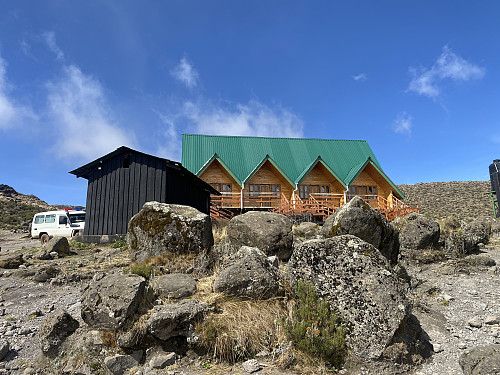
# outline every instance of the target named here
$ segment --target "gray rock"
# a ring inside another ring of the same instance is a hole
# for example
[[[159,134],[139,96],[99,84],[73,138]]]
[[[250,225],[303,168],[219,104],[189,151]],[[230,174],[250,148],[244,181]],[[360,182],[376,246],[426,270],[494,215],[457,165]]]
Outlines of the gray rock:
[[[478,317],[474,317],[469,320],[468,320],[467,324],[471,327],[476,328],[481,328],[482,326],[482,322],[480,318]]]
[[[39,339],[41,348],[43,353],[50,357],[56,356],[58,354],[58,350],[61,345],[66,339],[69,336],[79,327],[79,323],[70,314],[63,310],[57,310],[46,318],[41,325],[39,332]]]
[[[319,225],[311,222],[303,222],[298,225],[293,227],[293,234],[294,240],[303,241],[317,238],[321,229]]]
[[[353,235],[371,244],[376,248],[393,264],[397,262],[399,251],[399,232],[392,225],[388,223],[384,216],[372,208],[357,195],[349,202],[336,211],[334,215],[329,216],[325,222],[320,232],[323,237],[328,238],[336,236],[348,234]]]
[[[404,217],[396,219],[393,223],[399,230],[399,236],[400,246],[406,249],[414,250],[430,248],[434,248],[437,247],[440,236],[440,228],[438,222],[435,221],[423,215],[416,213],[412,213]]]
[[[149,332],[160,340],[166,340],[175,336],[191,336],[196,322],[202,319],[209,307],[206,303],[202,303],[191,299],[185,299],[178,302],[155,306],[146,324]]]
[[[20,265],[24,263],[23,255],[21,254],[17,254],[19,255],[7,255],[0,258],[0,268],[9,269],[17,269]]]
[[[62,257],[70,254],[70,248],[68,240],[66,237],[56,236],[52,238],[44,245],[44,251],[45,251],[49,254],[53,252],[56,252],[58,256]]]
[[[0,361],[2,361],[6,356],[10,349],[10,346],[8,341],[3,339],[0,339]]]
[[[96,275],[93,280],[83,291],[81,298],[81,311],[82,319],[91,327],[106,330],[115,330],[121,328],[126,322],[136,311],[143,296],[145,287],[145,278],[134,274],[111,274],[101,278],[102,275]]]
[[[478,250],[478,246],[480,243],[484,244],[488,243],[489,237],[491,230],[491,225],[487,221],[479,220],[475,220],[468,224],[463,227],[463,232],[465,240],[465,250],[467,254],[469,254],[474,251]]]
[[[227,236],[224,242],[228,242],[229,245],[224,245],[237,251],[242,246],[256,247],[269,256],[275,255],[281,260],[288,260],[292,254],[293,246],[292,223],[286,216],[277,213],[252,211],[238,216],[231,219],[227,228]]]
[[[107,357],[104,359],[104,363],[108,370],[114,375],[121,375],[125,373],[129,369],[133,367],[139,365],[136,359],[130,355],[123,355],[117,354],[112,356]]]
[[[498,219],[495,220],[495,221],[491,223],[491,237],[495,239],[500,239],[500,220]]]
[[[124,348],[131,348],[139,344],[142,340],[146,332],[141,329],[135,328],[131,328],[130,330],[123,332],[122,331],[118,337],[117,342],[117,343],[119,347]]]
[[[479,347],[469,350],[462,354],[459,359],[459,363],[462,368],[464,375],[491,375],[500,374],[500,345],[488,345],[490,346]]]
[[[52,260],[52,257],[46,250],[42,249],[38,251],[33,255],[34,260],[35,259],[40,260]]]
[[[445,252],[448,256],[455,257],[462,257],[467,254],[465,243],[465,237],[461,231],[451,232],[448,237],[445,241]]]
[[[308,241],[296,248],[288,264],[288,273],[293,280],[304,280],[314,284],[319,295],[326,299],[350,328],[350,333],[347,338],[348,345],[354,354],[364,359],[378,359],[393,339],[395,333],[405,322],[410,314],[411,305],[405,294],[403,285],[385,257],[373,246],[352,235],[342,235],[329,239]]]
[[[485,317],[484,323],[488,325],[495,325],[500,324],[500,316],[495,316],[489,315]]]
[[[174,364],[176,359],[176,354],[173,352],[168,353],[164,352],[156,352],[149,361],[148,363],[148,367],[152,369],[163,369],[166,367]]]
[[[156,296],[158,297],[175,298],[183,298],[191,296],[196,292],[197,288],[195,279],[191,275],[175,273],[176,274],[168,274],[154,277],[150,283]]]
[[[254,359],[250,359],[242,363],[242,366],[245,372],[246,371],[248,373],[253,373],[261,370],[263,367],[258,361]]]
[[[142,261],[146,258],[159,255],[164,252],[175,252],[180,253],[197,252],[210,249],[214,242],[212,233],[211,220],[209,216],[191,207],[187,206],[154,202],[146,202],[140,212],[133,216],[129,222],[127,234],[127,244],[131,257],[138,261]]]
[[[281,293],[281,289],[279,282],[279,270],[270,263],[266,255],[257,248],[242,246],[239,251],[224,262],[222,269],[216,277],[213,284],[213,290],[231,296],[255,299],[266,299],[274,297]]]

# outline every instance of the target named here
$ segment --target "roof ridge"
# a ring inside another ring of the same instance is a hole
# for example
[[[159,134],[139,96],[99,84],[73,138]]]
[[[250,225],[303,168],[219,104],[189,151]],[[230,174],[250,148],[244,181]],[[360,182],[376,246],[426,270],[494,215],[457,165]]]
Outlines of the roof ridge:
[[[293,137],[266,137],[262,136],[232,135],[220,135],[206,134],[202,134],[182,133],[182,135],[190,136],[207,137],[230,138],[244,138],[263,139],[298,140],[305,140],[328,141],[340,141],[367,142],[367,140],[359,139],[337,139],[315,138]]]

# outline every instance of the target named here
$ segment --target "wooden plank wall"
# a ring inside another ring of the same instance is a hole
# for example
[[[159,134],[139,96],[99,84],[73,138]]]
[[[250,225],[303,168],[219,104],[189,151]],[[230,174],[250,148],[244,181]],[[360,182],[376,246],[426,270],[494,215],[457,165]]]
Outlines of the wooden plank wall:
[[[390,192],[387,188],[387,183],[381,183],[380,179],[375,175],[379,173],[375,171],[373,167],[370,166],[367,166],[357,177],[352,184],[352,186],[377,186],[377,194],[387,199]],[[377,182],[373,177],[377,178]],[[368,167],[370,167],[374,170],[372,170]],[[386,180],[382,178],[385,181]]]
[[[282,176],[267,160],[245,186],[244,191],[245,193],[249,192],[249,184],[280,184],[282,194],[284,194],[287,199],[290,199],[293,189],[289,182],[284,178]]]
[[[233,193],[240,194],[241,188],[239,185],[233,178],[220,164],[216,159],[208,167],[200,176],[202,180],[210,184],[214,183],[227,184],[231,184],[231,188]]]
[[[326,168],[320,164],[316,164],[316,165],[302,181],[301,185],[330,185],[330,193],[343,194],[345,190],[343,186],[340,183],[334,176],[330,174]]]
[[[96,169],[90,174],[87,195],[87,211],[85,229],[85,235],[126,234],[129,219],[140,211],[145,202],[154,200],[165,203],[172,203],[190,205],[205,213],[209,213],[210,195],[179,168],[169,167],[163,160],[138,153],[130,153],[130,166],[124,169],[123,162],[124,155],[119,155],[106,161],[101,165],[101,169]]]

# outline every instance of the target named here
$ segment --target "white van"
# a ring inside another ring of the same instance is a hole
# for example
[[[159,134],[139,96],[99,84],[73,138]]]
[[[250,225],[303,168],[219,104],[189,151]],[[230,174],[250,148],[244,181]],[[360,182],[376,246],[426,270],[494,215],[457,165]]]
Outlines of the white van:
[[[83,232],[85,221],[85,211],[69,209],[63,210],[42,212],[34,215],[31,227],[31,238],[40,238],[42,244],[48,241],[52,236],[60,236],[71,237],[83,234]]]

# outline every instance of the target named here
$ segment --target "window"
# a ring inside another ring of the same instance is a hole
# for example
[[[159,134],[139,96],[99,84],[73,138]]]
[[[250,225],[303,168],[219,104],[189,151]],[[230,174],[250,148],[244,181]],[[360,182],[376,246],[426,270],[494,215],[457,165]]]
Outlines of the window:
[[[249,192],[250,197],[259,197],[263,196],[270,197],[280,197],[281,195],[281,185],[277,184],[250,184],[249,187]]]
[[[223,195],[230,195],[231,191],[231,184],[223,184],[221,185],[222,189],[221,191]]]
[[[68,224],[68,218],[65,216],[59,216],[59,223],[60,225],[64,225]]]
[[[85,213],[80,213],[78,214],[71,214],[69,215],[70,221],[71,223],[75,223],[84,222],[85,220]]]
[[[375,186],[350,186],[349,189],[349,198],[352,198],[357,195],[364,199],[376,199],[377,197],[377,187]]]
[[[322,194],[326,194],[330,193],[330,186],[328,185],[322,185],[321,188],[321,192]]]
[[[43,215],[38,215],[40,216],[35,216],[35,219],[34,223],[37,224],[43,224],[44,222],[44,220],[45,216]]]
[[[45,223],[55,223],[55,219],[56,215],[54,214],[50,215],[46,215],[45,218]]]
[[[307,199],[309,196],[309,192],[308,185],[300,185],[299,188],[299,195],[301,199]]]

